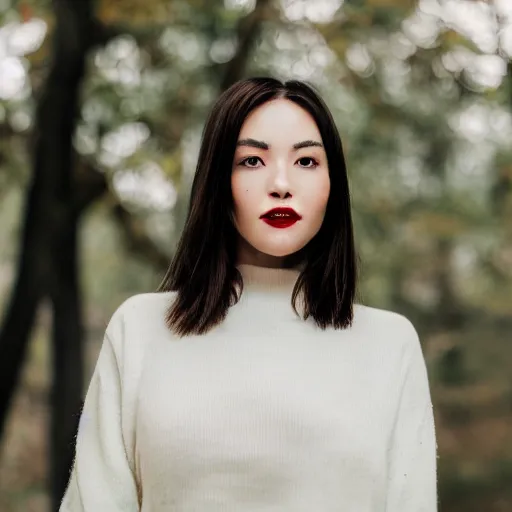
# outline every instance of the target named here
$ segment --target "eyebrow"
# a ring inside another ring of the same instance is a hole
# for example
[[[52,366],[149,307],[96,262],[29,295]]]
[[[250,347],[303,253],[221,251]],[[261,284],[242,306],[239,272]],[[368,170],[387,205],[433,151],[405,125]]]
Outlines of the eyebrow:
[[[244,146],[253,147],[265,150],[269,150],[271,146],[268,143],[250,138],[246,138],[248,139],[243,139],[237,142],[237,146]],[[323,148],[323,144],[317,141],[310,140],[307,140],[296,143],[292,146],[294,150],[297,150],[308,147],[319,147]]]

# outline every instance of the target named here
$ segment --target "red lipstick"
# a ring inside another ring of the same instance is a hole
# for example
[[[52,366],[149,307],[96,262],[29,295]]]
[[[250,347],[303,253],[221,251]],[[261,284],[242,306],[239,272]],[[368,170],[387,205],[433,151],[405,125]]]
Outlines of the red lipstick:
[[[291,208],[287,207],[281,207],[272,209],[260,216],[260,219],[275,228],[286,228],[291,226],[295,223],[302,218],[296,211]]]

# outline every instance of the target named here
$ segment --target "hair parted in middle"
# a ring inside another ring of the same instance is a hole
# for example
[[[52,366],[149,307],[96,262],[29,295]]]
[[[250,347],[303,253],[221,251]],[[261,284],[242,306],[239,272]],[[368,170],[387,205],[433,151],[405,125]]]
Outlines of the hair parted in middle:
[[[224,320],[229,308],[238,301],[243,290],[243,279],[236,265],[238,233],[232,219],[234,205],[231,187],[232,163],[240,130],[248,115],[259,106],[271,100],[283,98],[293,102],[308,112],[314,119],[321,135],[327,157],[330,181],[330,193],[322,226],[312,240],[300,252],[300,272],[291,297],[292,306],[297,314],[296,301],[302,291],[304,304],[303,319],[311,317],[322,328],[344,329],[352,325],[354,300],[356,295],[358,266],[354,239],[347,171],[340,136],[328,107],[311,86],[296,80],[284,82],[268,77],[256,77],[237,82],[223,93],[214,104],[205,124],[196,170],[192,186],[186,222],[172,262],[158,291],[162,292],[173,291],[178,292],[167,313],[166,323],[174,333],[182,336],[206,333]]]

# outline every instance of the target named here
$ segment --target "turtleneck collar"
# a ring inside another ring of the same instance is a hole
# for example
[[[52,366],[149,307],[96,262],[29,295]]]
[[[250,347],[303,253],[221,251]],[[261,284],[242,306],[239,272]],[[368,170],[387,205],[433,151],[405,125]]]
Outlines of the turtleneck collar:
[[[297,279],[300,273],[300,269],[296,268],[272,268],[264,267],[248,264],[239,264],[237,267],[242,276],[244,284],[244,288],[266,290],[264,291],[281,292],[291,294]]]

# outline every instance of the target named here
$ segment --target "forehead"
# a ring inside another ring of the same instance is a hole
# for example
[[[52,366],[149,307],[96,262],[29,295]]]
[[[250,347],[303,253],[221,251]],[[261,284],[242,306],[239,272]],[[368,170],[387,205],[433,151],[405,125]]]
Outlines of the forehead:
[[[239,139],[250,137],[270,142],[272,139],[285,141],[288,140],[294,143],[299,140],[314,139],[321,141],[320,133],[313,117],[304,109],[292,101],[283,98],[279,98],[268,102],[258,107],[250,113],[243,123],[239,136]]]

